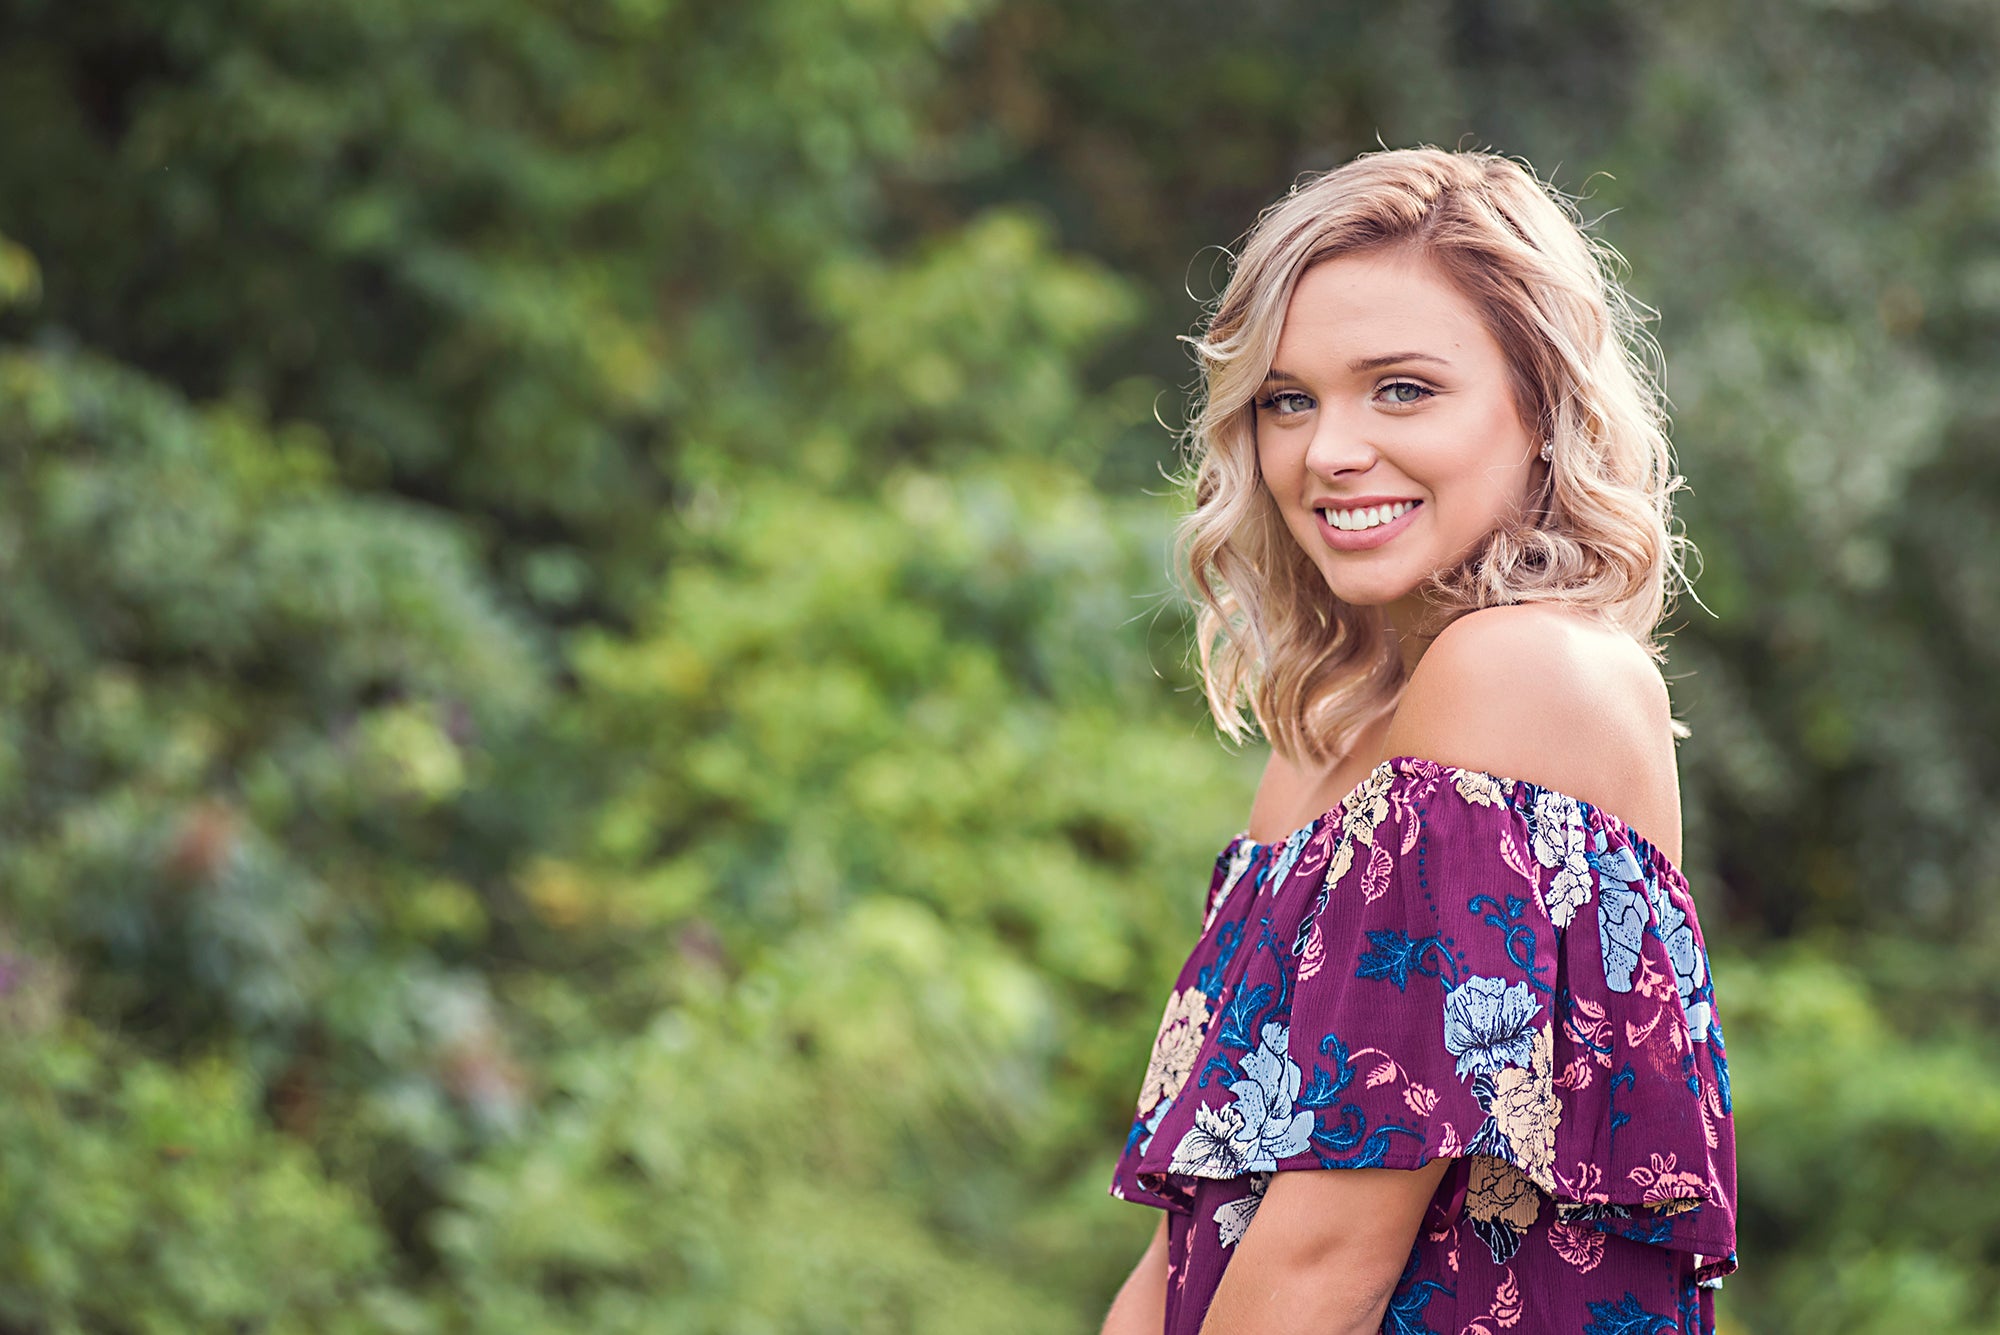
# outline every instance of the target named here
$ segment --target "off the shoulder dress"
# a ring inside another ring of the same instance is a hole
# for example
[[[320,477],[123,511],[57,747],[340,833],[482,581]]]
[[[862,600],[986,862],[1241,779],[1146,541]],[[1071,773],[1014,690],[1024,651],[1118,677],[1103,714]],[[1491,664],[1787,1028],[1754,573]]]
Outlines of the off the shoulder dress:
[[[1394,1335],[1659,1335],[1713,1331],[1713,1290],[1735,1267],[1735,1158],[1729,1077],[1706,951],[1686,879],[1670,860],[1619,818],[1573,796],[1523,781],[1404,755],[1381,762],[1338,806],[1279,843],[1234,839],[1216,861],[1202,933],[1169,998],[1111,1194],[1170,1212],[1166,1335],[1196,1335],[1224,1270],[1276,1171],[1365,1167],[1413,1168],[1440,1157],[1454,1159],[1430,1205],[1381,1327]]]

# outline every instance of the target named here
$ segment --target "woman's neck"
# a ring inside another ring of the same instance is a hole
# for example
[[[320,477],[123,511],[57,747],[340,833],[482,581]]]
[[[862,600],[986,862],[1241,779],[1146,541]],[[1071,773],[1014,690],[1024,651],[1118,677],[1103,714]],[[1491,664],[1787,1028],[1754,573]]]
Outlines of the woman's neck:
[[[1415,671],[1418,662],[1435,638],[1437,632],[1428,626],[1433,611],[1425,604],[1400,601],[1385,608],[1385,624],[1395,638],[1406,678]]]

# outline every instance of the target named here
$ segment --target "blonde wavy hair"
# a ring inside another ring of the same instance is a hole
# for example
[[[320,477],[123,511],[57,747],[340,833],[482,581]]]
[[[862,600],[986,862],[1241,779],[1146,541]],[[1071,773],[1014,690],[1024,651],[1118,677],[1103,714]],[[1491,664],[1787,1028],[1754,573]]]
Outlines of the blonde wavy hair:
[[[1515,160],[1484,152],[1452,152],[1426,147],[1368,153],[1333,171],[1303,179],[1258,217],[1200,336],[1190,338],[1202,375],[1185,439],[1191,508],[1177,532],[1176,564],[1198,609],[1197,642],[1205,693],[1216,723],[1235,742],[1247,736],[1246,703],[1265,737],[1284,755],[1323,763],[1347,751],[1357,733],[1399,702],[1408,674],[1381,610],[1338,601],[1286,527],[1259,474],[1253,405],[1273,360],[1291,294],[1308,267],[1336,256],[1405,248],[1429,259],[1473,302],[1506,354],[1518,407],[1534,438],[1552,441],[1553,459],[1517,522],[1500,527],[1462,563],[1433,572],[1422,587],[1433,634],[1466,612],[1500,604],[1557,603],[1591,614],[1630,633],[1657,662],[1665,656],[1653,633],[1668,607],[1669,583],[1686,588],[1686,539],[1677,530],[1670,502],[1685,480],[1674,472],[1656,344],[1641,326],[1644,311],[1617,281],[1624,262],[1609,245],[1588,235],[1574,203]]]

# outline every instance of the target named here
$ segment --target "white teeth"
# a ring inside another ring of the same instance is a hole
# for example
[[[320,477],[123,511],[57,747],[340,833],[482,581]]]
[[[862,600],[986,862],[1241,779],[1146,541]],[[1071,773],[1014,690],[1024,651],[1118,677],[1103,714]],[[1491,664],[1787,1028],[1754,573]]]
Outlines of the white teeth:
[[[1330,525],[1343,531],[1360,531],[1376,527],[1400,517],[1413,507],[1416,502],[1406,501],[1390,505],[1351,510],[1324,509],[1320,512],[1325,515]]]

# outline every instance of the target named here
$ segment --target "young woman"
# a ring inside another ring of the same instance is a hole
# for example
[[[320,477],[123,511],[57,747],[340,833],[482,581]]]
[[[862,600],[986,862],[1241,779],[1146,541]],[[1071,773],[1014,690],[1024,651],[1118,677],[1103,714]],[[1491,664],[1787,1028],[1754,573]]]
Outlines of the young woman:
[[[1713,1289],[1735,1266],[1735,1171],[1728,1070],[1702,935],[1682,872],[1674,721],[1653,635],[1681,566],[1663,409],[1632,307],[1570,206],[1510,159],[1428,149],[1373,153],[1296,188],[1259,218],[1202,339],[1204,397],[1192,428],[1194,497],[1181,548],[1198,600],[1206,693],[1221,727],[1240,738],[1245,704],[1273,749],[1247,828],[1217,858],[1200,939],[1172,989],[1112,1193],[1166,1212],[1105,1322],[1107,1335],[1394,1332],[1638,1335],[1713,1330]]]

